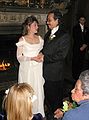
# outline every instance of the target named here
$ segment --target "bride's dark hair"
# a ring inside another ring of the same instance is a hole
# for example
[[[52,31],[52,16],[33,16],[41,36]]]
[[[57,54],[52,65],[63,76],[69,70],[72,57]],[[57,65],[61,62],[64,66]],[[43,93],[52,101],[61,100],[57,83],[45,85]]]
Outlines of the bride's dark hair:
[[[38,25],[38,21],[36,17],[32,15],[28,17],[27,17],[23,24],[22,25],[22,35],[26,35],[28,32],[27,28],[29,24],[29,27],[34,21],[37,22]]]

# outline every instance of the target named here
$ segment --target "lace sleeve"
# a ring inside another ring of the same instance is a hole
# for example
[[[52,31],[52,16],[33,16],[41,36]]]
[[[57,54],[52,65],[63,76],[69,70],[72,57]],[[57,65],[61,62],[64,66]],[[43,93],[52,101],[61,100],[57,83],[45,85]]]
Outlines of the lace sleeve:
[[[23,49],[24,41],[18,41],[20,42],[16,43],[17,49],[17,54],[16,52],[17,59],[19,62],[19,63],[23,61],[27,61],[31,60],[31,57],[25,57],[23,53]]]

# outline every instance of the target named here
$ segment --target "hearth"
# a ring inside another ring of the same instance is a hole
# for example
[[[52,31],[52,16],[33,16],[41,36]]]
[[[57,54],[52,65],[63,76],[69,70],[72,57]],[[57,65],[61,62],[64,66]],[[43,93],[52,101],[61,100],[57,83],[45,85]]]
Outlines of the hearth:
[[[20,36],[19,34],[15,35],[11,34],[7,34],[3,35],[0,35],[0,91],[9,87],[15,83],[17,82],[18,78],[18,68],[19,64],[16,57],[16,43],[18,40]]]

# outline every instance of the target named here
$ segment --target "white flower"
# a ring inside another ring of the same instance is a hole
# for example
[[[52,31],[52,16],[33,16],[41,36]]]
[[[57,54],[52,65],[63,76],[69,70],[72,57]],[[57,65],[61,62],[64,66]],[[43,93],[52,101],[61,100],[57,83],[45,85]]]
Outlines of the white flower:
[[[76,108],[77,106],[76,102],[72,101],[74,102],[70,102],[66,100],[63,102],[63,106],[61,110],[64,112],[68,111],[68,110]]]
[[[49,39],[51,40],[57,36],[53,34],[52,36],[51,34]]]
[[[9,89],[8,88],[5,92],[6,96],[9,92]]]
[[[37,98],[37,96],[35,95],[33,95],[30,93],[28,98],[29,100],[29,96],[30,97],[32,104]]]
[[[68,106],[69,102],[68,101],[64,101],[63,104],[63,112],[69,111],[68,110]]]
[[[33,95],[31,99],[32,103],[37,99],[37,96],[35,95]]]

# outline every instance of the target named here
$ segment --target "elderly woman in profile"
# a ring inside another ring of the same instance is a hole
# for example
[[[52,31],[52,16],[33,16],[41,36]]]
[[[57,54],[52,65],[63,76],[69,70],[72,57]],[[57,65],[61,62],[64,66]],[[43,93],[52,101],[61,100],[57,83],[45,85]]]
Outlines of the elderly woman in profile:
[[[36,120],[40,120],[42,119],[42,115],[39,113],[35,115],[33,115],[32,110],[32,105],[34,101],[35,99],[36,101],[36,96],[34,95],[34,91],[30,85],[26,83],[18,83],[20,84],[16,84],[12,86],[5,97],[4,102],[3,100],[5,110],[7,115],[7,120],[33,120],[31,119]],[[39,119],[36,119],[37,118]]]
[[[64,113],[59,110],[61,109],[57,109],[55,112],[55,117],[58,118],[63,117],[62,120],[89,120],[89,70],[86,70],[80,74],[79,78],[76,83],[74,88],[71,92],[72,94],[71,96],[73,101],[76,101],[78,103],[78,107],[77,107],[74,109],[72,109],[68,111],[64,114],[64,117],[63,114]]]

